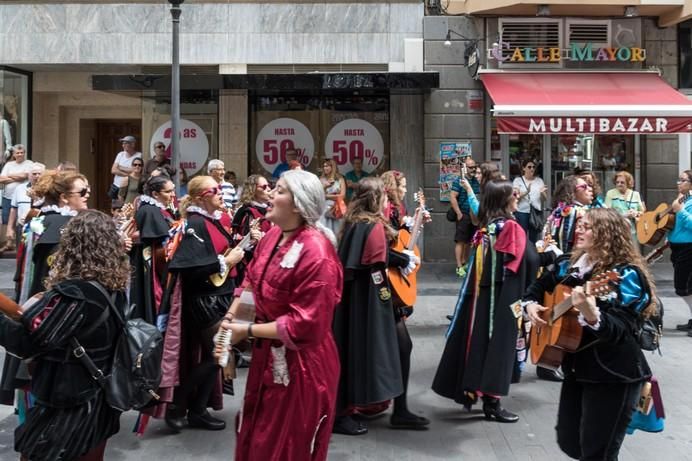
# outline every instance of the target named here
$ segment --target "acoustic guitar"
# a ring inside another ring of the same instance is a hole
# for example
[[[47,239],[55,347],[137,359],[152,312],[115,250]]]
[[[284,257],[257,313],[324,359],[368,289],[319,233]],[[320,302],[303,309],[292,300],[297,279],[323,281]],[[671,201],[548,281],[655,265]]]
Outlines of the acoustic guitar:
[[[213,274],[209,276],[209,280],[212,285],[216,287],[222,286],[225,282],[231,271],[229,267],[224,274],[218,273]],[[228,255],[235,247],[239,247],[244,251],[250,248],[252,243],[251,240],[251,232],[248,232],[238,243],[234,248],[228,248],[224,253],[224,257]],[[252,220],[249,227],[250,231],[255,230],[259,230],[260,224],[260,218]]]
[[[553,292],[545,294],[543,305],[548,308],[540,314],[541,318],[546,321],[546,325],[533,325],[530,336],[530,343],[531,359],[533,363],[545,368],[556,369],[560,366],[566,353],[573,353],[578,349],[582,336],[582,328],[578,321],[579,311],[573,307],[574,303],[570,293],[572,288],[558,283]],[[620,277],[616,271],[608,271],[594,277],[586,285],[586,295],[605,296],[611,293],[617,285]]]
[[[391,288],[395,295],[395,303],[398,307],[413,306],[416,300],[417,294],[417,290],[416,275],[420,267],[419,263],[411,274],[405,276],[398,270],[391,270],[391,268],[387,271]],[[400,230],[397,240],[392,249],[399,252],[406,250],[411,251],[420,259],[420,252],[416,244],[421,232],[424,217],[425,205],[425,197],[422,189],[414,195],[414,200],[419,204],[413,226],[411,232],[405,229]]]
[[[638,240],[641,245],[654,245],[658,244],[668,231],[673,229],[675,224],[675,216],[672,212],[672,206],[665,203],[660,203],[653,211],[645,212],[640,216],[636,226]],[[682,204],[686,200],[687,196],[682,196],[677,202]]]

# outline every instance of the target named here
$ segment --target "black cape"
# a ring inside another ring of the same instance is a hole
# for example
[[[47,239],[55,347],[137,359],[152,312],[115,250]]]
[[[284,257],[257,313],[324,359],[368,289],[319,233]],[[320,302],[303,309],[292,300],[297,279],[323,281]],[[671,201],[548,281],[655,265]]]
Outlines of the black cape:
[[[361,264],[366,244],[375,225],[364,223],[346,224],[339,248],[339,255],[344,268],[344,287],[341,303],[336,310],[333,325],[335,339],[339,350],[341,370],[337,404],[337,411],[343,411],[351,405],[366,405],[389,400],[404,393],[396,332],[396,318],[391,299],[391,293],[386,275],[386,261],[370,265]],[[386,239],[382,238],[382,245],[387,246]]]
[[[478,391],[497,396],[508,395],[515,362],[518,329],[517,320],[509,305],[521,300],[525,289],[534,279],[540,264],[540,259],[533,245],[528,240],[516,273],[506,269],[504,264],[515,259],[514,255],[496,251],[496,263],[495,284],[492,288],[492,250],[488,249],[484,257],[482,274],[477,273],[476,264],[472,264],[467,287],[460,295],[459,303],[432,386],[433,391],[442,396],[453,399],[459,403],[467,405],[474,401],[465,393]],[[494,306],[492,321],[490,316],[491,287],[494,291]],[[479,292],[475,295],[476,280],[480,276]],[[493,328],[490,335],[491,320]],[[475,245],[471,251],[477,251]]]

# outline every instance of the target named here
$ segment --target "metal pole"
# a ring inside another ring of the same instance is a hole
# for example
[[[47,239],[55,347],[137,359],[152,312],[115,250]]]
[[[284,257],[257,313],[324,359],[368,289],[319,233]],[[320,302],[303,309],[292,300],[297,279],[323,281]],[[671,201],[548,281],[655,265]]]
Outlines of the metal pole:
[[[172,166],[177,172],[180,168],[181,159],[180,152],[180,74],[179,37],[179,28],[181,11],[180,4],[185,0],[168,0],[172,5],[171,11],[172,21],[172,58],[171,81],[171,162]],[[180,190],[180,181],[179,174],[175,174],[173,180],[175,185],[176,195],[179,196]]]

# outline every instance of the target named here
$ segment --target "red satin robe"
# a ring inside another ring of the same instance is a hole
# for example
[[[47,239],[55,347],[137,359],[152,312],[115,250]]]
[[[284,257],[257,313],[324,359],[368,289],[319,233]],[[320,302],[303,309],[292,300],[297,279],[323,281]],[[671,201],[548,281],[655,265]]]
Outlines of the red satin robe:
[[[338,354],[332,332],[332,321],[335,307],[340,300],[343,283],[342,269],[334,247],[318,230],[305,226],[275,251],[282,234],[280,228],[274,227],[262,239],[245,276],[253,288],[258,323],[276,321],[280,340],[259,339],[254,343],[243,408],[238,416],[237,431],[236,460],[281,461],[325,460],[334,419],[336,397],[340,368]],[[286,379],[286,373],[281,374],[280,355],[272,352],[272,347],[285,346],[285,362],[287,366],[287,381],[276,377],[275,372]],[[296,247],[303,244],[299,252]]]

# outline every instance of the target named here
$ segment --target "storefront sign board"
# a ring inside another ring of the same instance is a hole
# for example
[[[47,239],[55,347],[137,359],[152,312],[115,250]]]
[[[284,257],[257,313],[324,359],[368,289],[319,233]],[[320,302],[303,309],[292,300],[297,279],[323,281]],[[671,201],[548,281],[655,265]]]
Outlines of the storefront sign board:
[[[644,134],[692,133],[692,117],[546,117],[497,117],[497,127],[499,133],[535,133],[558,134],[582,133]]]
[[[521,63],[557,63],[564,61],[588,62],[592,61],[611,62],[644,62],[646,58],[646,49],[638,47],[595,47],[589,43],[582,45],[572,43],[570,48],[564,49],[557,47],[512,47],[509,42],[500,42],[487,50],[487,59],[500,62]]]
[[[184,169],[189,177],[199,172],[205,166],[209,153],[209,141],[205,132],[199,125],[192,121],[181,118],[179,135],[180,139],[180,151],[181,165],[176,165],[176,168],[180,166]],[[169,120],[157,128],[151,138],[150,147],[150,152],[155,153],[154,145],[161,142],[166,146],[166,155],[169,160],[172,154],[172,135],[171,123]]]
[[[256,153],[257,159],[263,168],[271,174],[279,164],[286,162],[286,150],[295,149],[297,153],[297,159],[305,169],[310,163],[314,155],[314,139],[308,128],[301,122],[292,118],[283,117],[269,121],[259,132],[256,141]]]
[[[352,118],[340,122],[333,126],[327,135],[324,148],[325,156],[334,160],[341,174],[345,174],[352,170],[352,162],[359,157],[363,163],[363,170],[368,173],[374,172],[382,162],[384,157],[384,141],[378,129],[366,120]]]

